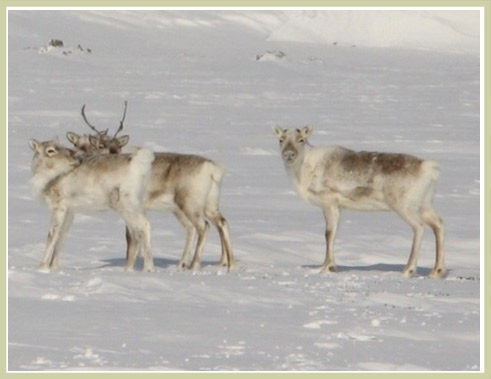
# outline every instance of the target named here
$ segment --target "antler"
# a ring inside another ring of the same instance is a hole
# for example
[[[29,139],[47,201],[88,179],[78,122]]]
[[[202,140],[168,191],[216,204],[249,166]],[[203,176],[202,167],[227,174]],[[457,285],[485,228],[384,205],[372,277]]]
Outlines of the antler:
[[[127,102],[125,99],[125,106],[123,116],[120,122],[120,125],[118,129],[114,135],[113,138],[116,138],[117,134],[123,130],[123,124],[125,119],[127,107]]]
[[[85,107],[86,105],[84,104],[81,110],[81,114],[86,124],[94,131],[99,135],[106,134],[107,134],[108,129],[107,129],[104,131],[98,131],[94,126],[89,123],[85,114]]]

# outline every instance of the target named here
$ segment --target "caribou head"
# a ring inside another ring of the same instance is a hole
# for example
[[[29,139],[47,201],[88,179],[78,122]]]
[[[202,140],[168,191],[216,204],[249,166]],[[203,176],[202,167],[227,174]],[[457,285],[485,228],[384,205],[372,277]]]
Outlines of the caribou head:
[[[90,135],[78,135],[72,132],[68,132],[67,135],[68,140],[77,148],[87,153],[102,153],[116,154],[121,152],[122,147],[126,145],[129,141],[129,135],[118,137],[118,134],[123,130],[124,122],[126,116],[127,104],[126,100],[123,115],[118,128],[113,136],[109,136],[108,133],[109,129],[101,131],[89,122],[85,113],[85,109],[86,105],[84,104],[81,110],[81,114],[84,121],[95,133]]]

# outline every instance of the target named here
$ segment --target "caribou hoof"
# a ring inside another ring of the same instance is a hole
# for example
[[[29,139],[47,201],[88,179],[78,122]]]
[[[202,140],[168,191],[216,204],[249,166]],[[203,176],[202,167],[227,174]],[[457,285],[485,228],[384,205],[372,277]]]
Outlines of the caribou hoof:
[[[446,272],[445,268],[437,268],[439,269],[435,269],[430,273],[429,278],[434,279],[438,279],[443,278],[446,276]]]

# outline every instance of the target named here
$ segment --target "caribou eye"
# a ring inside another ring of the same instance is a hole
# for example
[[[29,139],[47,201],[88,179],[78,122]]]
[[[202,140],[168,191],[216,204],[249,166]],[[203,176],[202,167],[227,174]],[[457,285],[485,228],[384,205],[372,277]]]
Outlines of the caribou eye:
[[[285,139],[279,139],[279,143],[282,144],[283,144],[284,140]]]
[[[297,141],[300,143],[304,143],[304,139],[302,138]]]
[[[56,149],[52,147],[48,148],[46,151],[47,155],[51,156],[55,154],[56,153]]]

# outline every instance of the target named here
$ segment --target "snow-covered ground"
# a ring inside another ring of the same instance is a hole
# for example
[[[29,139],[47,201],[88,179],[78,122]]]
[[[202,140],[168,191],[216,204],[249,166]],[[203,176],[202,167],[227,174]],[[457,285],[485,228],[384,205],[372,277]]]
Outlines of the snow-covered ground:
[[[480,174],[479,13],[475,11],[156,11],[12,11],[8,14],[8,370],[99,370],[424,371],[477,371],[483,366],[480,349]],[[202,154],[227,166],[220,205],[229,222],[239,270],[230,274],[216,266],[220,252],[217,232],[211,229],[200,272],[183,271],[176,267],[184,241],[184,232],[170,214],[150,214],[156,272],[123,271],[125,246],[122,222],[113,213],[77,216],[61,256],[61,270],[47,274],[37,271],[49,223],[49,210],[33,198],[29,187],[31,154],[27,139],[47,140],[57,135],[64,141],[66,131],[89,132],[79,113],[83,103],[92,122],[116,131],[125,99],[129,104],[125,127],[133,145],[148,145],[156,150]],[[426,229],[416,278],[405,280],[399,275],[408,257],[413,232],[395,214],[344,212],[335,246],[339,274],[318,274],[324,255],[324,222],[321,211],[303,202],[294,192],[285,173],[270,126],[277,124],[287,128],[314,124],[313,145],[340,144],[354,149],[404,152],[439,161],[442,172],[434,201],[446,223],[446,260],[449,276],[443,280],[426,279],[435,261],[433,233]],[[64,47],[48,48],[48,39],[62,39]]]

